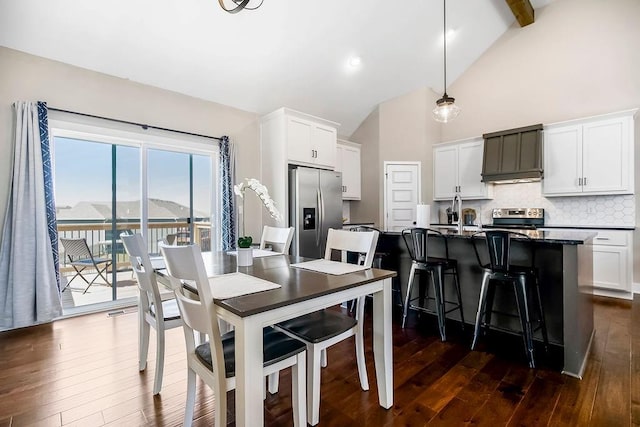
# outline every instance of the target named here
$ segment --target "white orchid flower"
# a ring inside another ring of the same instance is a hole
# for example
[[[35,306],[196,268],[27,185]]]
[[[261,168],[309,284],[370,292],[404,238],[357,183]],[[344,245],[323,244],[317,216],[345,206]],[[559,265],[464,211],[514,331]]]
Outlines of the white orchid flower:
[[[282,217],[275,205],[269,194],[267,187],[260,183],[259,179],[251,178],[246,178],[245,180],[234,186],[234,193],[238,196],[243,199],[243,205],[244,203],[244,195],[247,188],[255,192],[269,213],[271,217],[278,221],[282,220]],[[244,235],[244,216],[246,212],[243,208],[242,228],[243,228],[242,232]]]
[[[244,197],[244,192],[242,188],[242,184],[238,185],[234,185],[233,189],[235,194],[236,195],[242,198]]]

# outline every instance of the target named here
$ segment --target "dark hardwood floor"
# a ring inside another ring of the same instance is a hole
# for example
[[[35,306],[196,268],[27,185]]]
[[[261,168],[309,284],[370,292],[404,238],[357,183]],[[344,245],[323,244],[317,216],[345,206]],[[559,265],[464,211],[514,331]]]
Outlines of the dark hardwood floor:
[[[520,341],[500,335],[484,340],[480,351],[469,351],[470,332],[457,332],[459,325],[449,324],[450,340],[445,343],[439,341],[435,323],[429,315],[411,317],[408,329],[402,330],[394,321],[394,368],[395,406],[387,412],[378,406],[370,338],[370,321],[367,338],[367,360],[372,390],[365,392],[360,391],[355,362],[353,339],[338,344],[329,350],[329,365],[322,373],[321,426],[404,426],[515,425],[619,426],[640,425],[640,327],[640,298],[633,302],[597,298],[595,316],[596,330],[595,341],[584,379],[579,380],[562,375],[555,369],[555,356],[542,357],[541,367],[535,370],[527,369]],[[185,398],[186,374],[182,330],[168,330],[163,389],[159,396],[152,397],[155,345],[151,344],[149,365],[146,372],[137,371],[137,333],[135,308],[124,314],[110,318],[104,313],[84,316],[35,327],[0,333],[0,426],[76,426],[181,425]],[[279,394],[267,397],[265,404],[265,424],[269,426],[292,425],[290,374],[282,373]],[[212,392],[200,382],[198,389],[195,426],[213,425]],[[233,397],[228,410],[233,413]]]

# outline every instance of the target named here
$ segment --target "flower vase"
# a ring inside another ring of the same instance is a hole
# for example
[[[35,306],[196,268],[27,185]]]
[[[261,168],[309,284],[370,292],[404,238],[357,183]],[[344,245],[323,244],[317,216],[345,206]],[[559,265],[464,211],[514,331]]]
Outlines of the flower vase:
[[[240,266],[251,266],[253,263],[253,257],[252,253],[253,249],[251,247],[247,248],[238,248],[237,251],[237,265]]]

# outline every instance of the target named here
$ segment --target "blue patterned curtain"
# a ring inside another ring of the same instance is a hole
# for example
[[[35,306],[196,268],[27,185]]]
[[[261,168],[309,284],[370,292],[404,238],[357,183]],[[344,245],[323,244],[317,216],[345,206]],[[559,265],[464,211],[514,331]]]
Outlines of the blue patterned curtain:
[[[17,328],[50,321],[62,314],[60,295],[59,274],[57,270],[57,237],[51,166],[51,159],[48,136],[47,109],[46,104],[41,102],[17,102],[13,105],[15,114],[15,139],[13,168],[9,202],[7,206],[0,250],[0,329]]]
[[[231,250],[236,248],[236,211],[235,196],[233,190],[235,179],[235,147],[227,136],[223,136],[220,143],[220,175],[222,206],[221,220],[222,250]]]
[[[58,290],[60,290],[59,255],[58,246],[58,237],[56,211],[54,196],[51,151],[48,128],[48,109],[45,102],[38,102],[38,115],[42,156],[42,161],[44,184],[44,193],[49,237],[51,244],[56,277],[56,282]]]

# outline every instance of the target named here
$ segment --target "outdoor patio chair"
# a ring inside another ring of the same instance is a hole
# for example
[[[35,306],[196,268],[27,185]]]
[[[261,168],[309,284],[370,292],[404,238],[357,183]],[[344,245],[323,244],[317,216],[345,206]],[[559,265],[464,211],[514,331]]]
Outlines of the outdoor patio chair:
[[[62,291],[66,290],[74,279],[79,276],[87,285],[82,294],[86,293],[89,288],[99,276],[103,279],[109,287],[111,285],[105,274],[112,263],[110,259],[94,257],[87,243],[85,238],[68,239],[62,238],[60,240],[70,264],[74,269],[76,273],[67,283],[65,287]],[[83,274],[86,269],[95,270],[97,273],[90,282]]]

